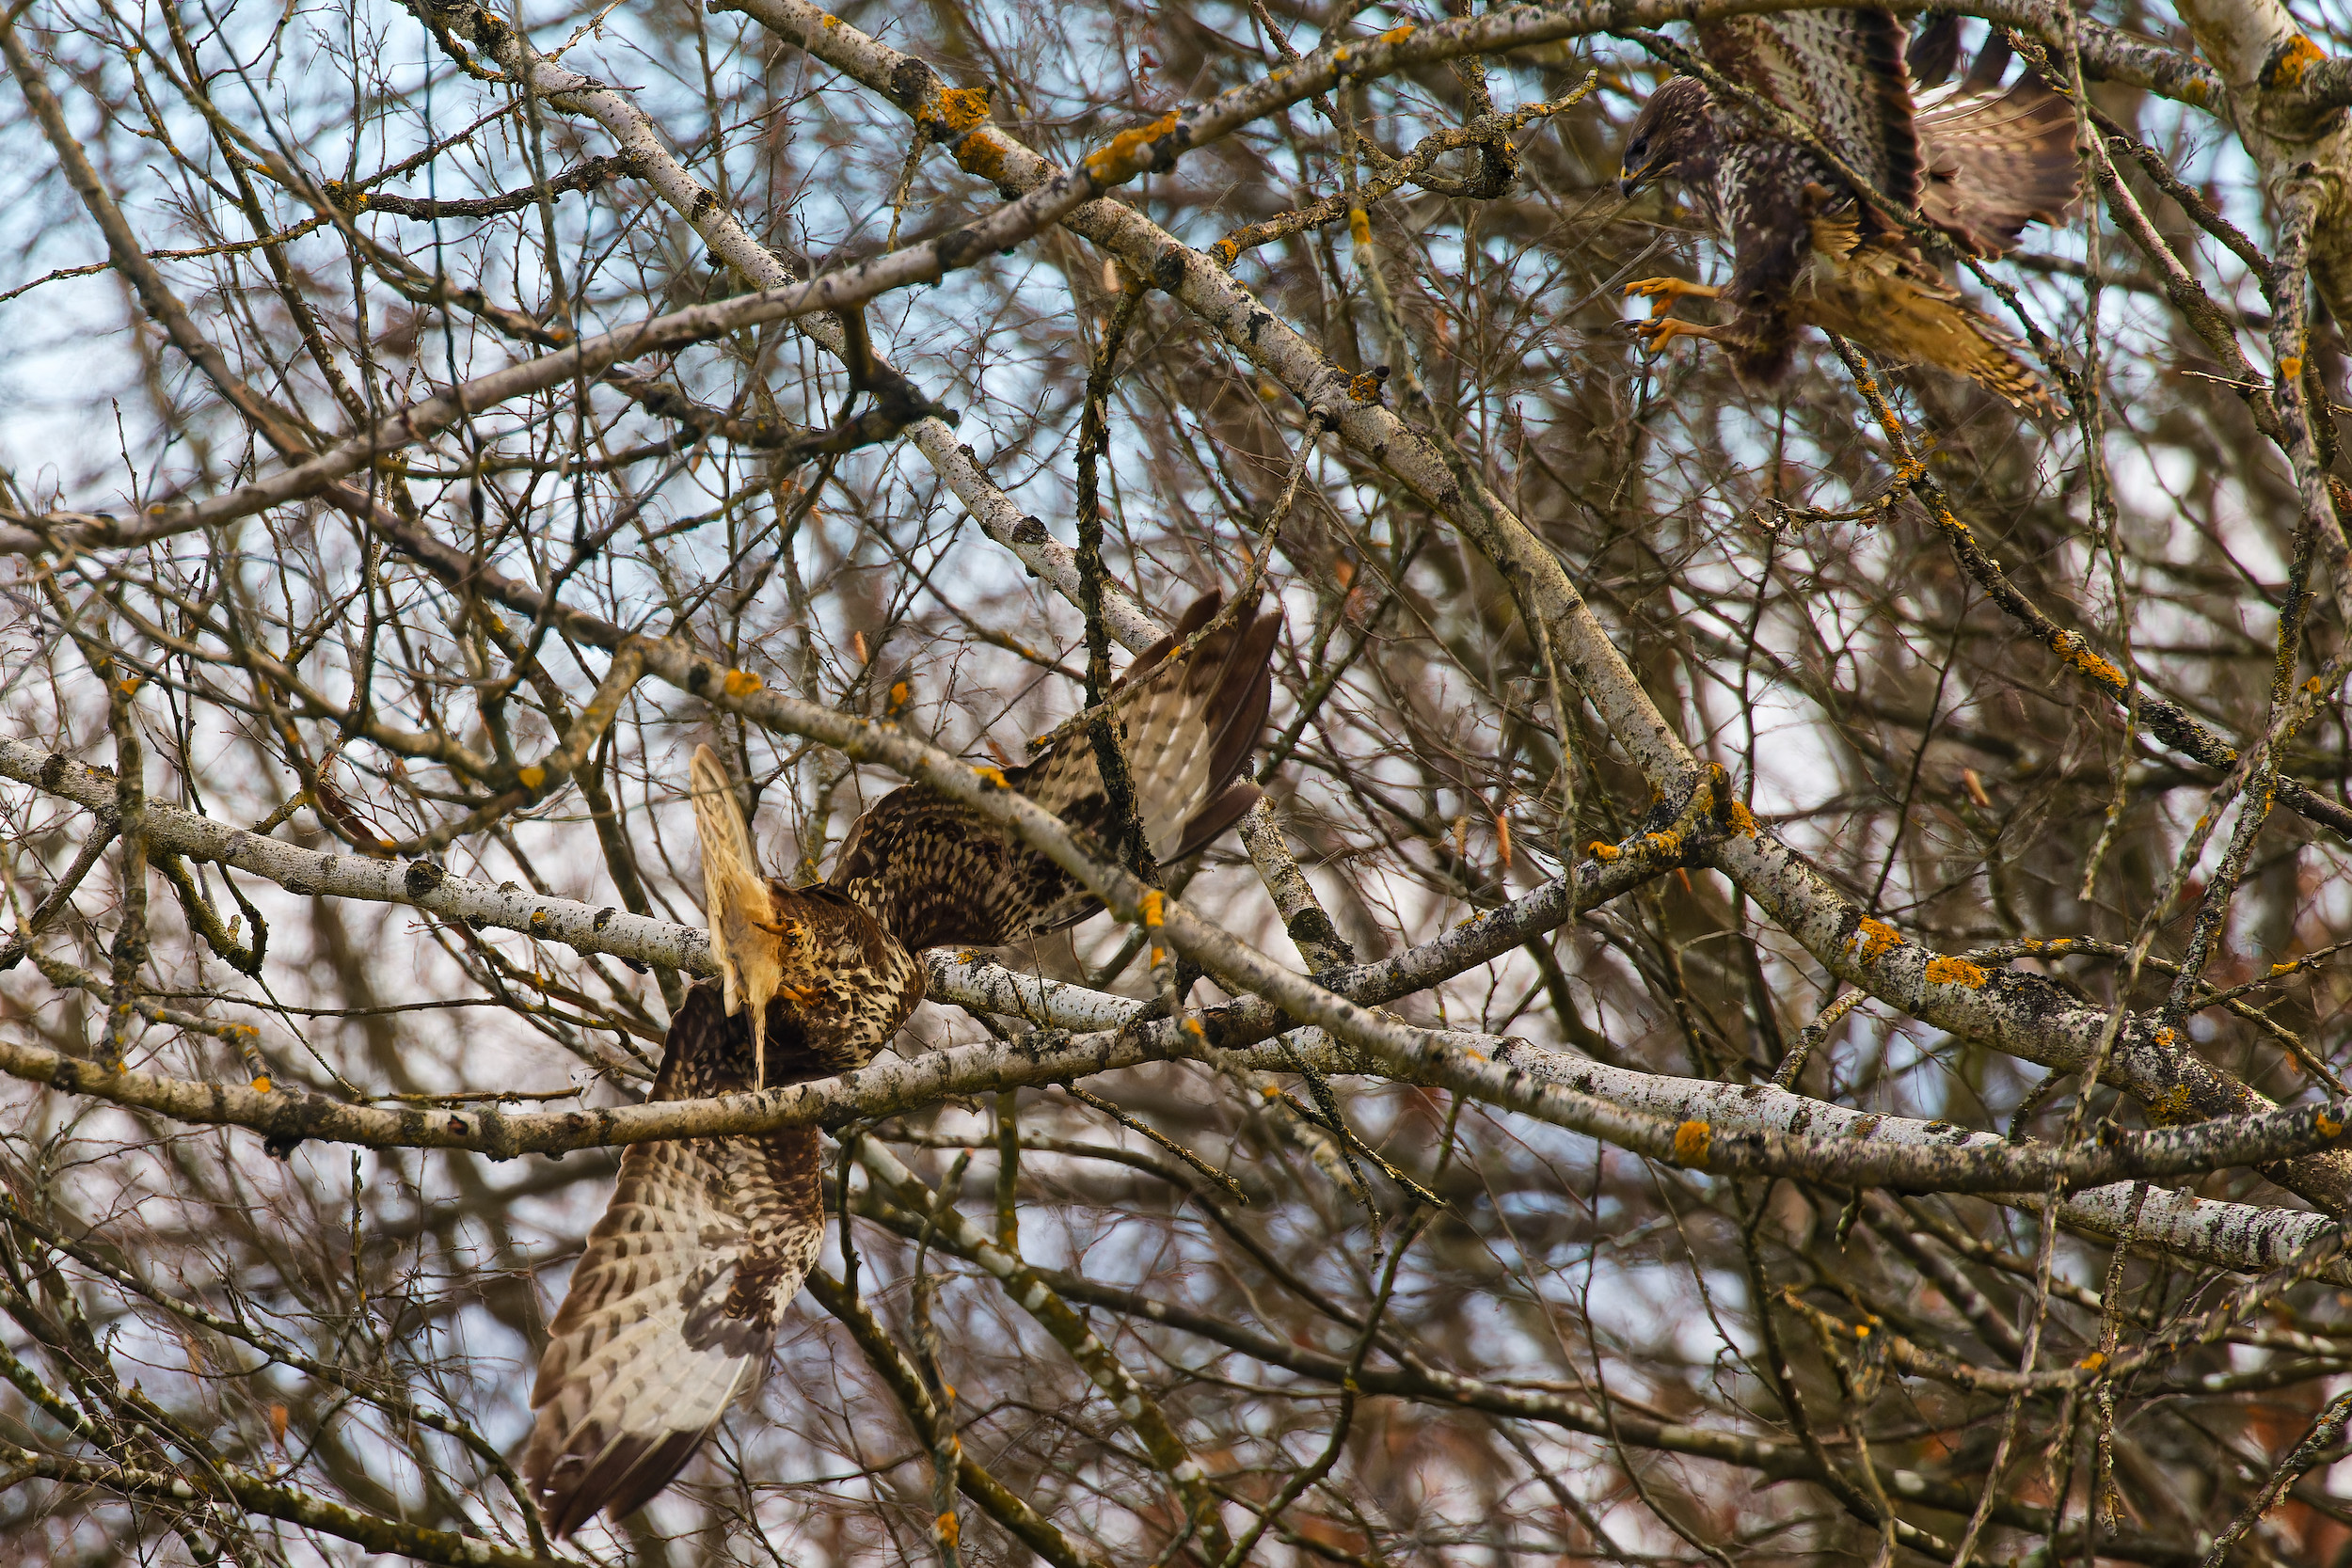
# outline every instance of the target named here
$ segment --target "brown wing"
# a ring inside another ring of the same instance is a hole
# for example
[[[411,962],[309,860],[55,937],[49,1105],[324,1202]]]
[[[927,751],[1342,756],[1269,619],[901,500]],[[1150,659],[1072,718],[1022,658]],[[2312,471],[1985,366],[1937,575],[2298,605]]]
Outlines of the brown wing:
[[[1179,657],[1181,643],[1213,619],[1221,601],[1214,593],[1194,604],[1170,638],[1146,651],[1113,692],[1146,833],[1156,859],[1168,863],[1199,851],[1239,818],[1258,798],[1255,786],[1238,778],[1263,728],[1270,701],[1270,655],[1281,623],[1273,615],[1247,614]],[[916,784],[883,798],[854,827],[830,882],[859,899],[911,950],[942,945],[996,945],[1060,928],[1092,914],[1100,906],[1048,858],[1004,833],[974,811]],[[1109,812],[1089,736],[1082,728],[1061,736],[1039,759],[1006,773],[1008,783],[1075,826],[1105,837]]]
[[[1961,86],[1923,101],[1915,117],[1926,173],[1920,195],[1920,214],[1976,255],[1994,256],[2013,247],[2026,223],[2058,221],[2075,198],[2078,176],[2073,107],[2028,72],[2004,91],[1998,82],[2008,62],[2008,45],[1995,32]]]
[[[615,1520],[644,1505],[684,1467],[735,1400],[760,1380],[779,1318],[818,1256],[822,1226],[818,1142],[814,1129],[793,1129],[756,1138],[700,1139],[633,1145],[625,1151],[613,1199],[591,1233],[540,1364],[532,1401],[536,1416],[521,1467],[556,1537],[567,1536],[600,1510]],[[747,1086],[751,1050],[747,1017],[725,1017],[718,984],[694,986],[671,1025],[653,1099],[701,1097]]]
[[[1862,8],[1731,17],[1700,24],[1696,33],[1708,62],[1736,85],[1746,87],[1809,125],[1827,147],[1898,209],[1908,213],[1917,200],[1922,163],[1904,57],[1907,37],[1902,24],[1883,9]]]

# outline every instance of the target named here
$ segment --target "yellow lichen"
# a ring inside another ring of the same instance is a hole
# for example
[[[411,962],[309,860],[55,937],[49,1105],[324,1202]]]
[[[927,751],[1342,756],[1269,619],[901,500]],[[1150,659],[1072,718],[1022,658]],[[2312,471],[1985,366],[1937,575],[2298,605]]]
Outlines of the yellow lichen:
[[[1086,157],[1084,163],[1089,174],[1100,183],[1118,183],[1149,166],[1145,151],[1155,139],[1175,130],[1181,117],[1173,109],[1149,124],[1119,133],[1103,148]]]
[[[1711,1127],[1707,1121],[1700,1119],[1688,1119],[1679,1124],[1675,1132],[1673,1144],[1674,1159],[1677,1164],[1688,1168],[1702,1169],[1707,1165],[1711,1144]]]
[[[2324,1138],[2333,1139],[2341,1135],[2344,1129],[2344,1122],[2339,1118],[2333,1117],[2323,1110],[2318,1113],[2315,1119],[2315,1126]]]
[[[2326,59],[2328,55],[2307,36],[2297,34],[2275,57],[2267,73],[2271,85],[2287,89],[2296,88],[2310,67]]]
[[[1238,258],[1239,248],[1231,238],[1218,241],[1209,248],[1209,256],[1220,267],[1230,268]]]
[[[2151,1120],[2159,1125],[2169,1125],[2186,1118],[2191,1110],[2191,1092],[2185,1085],[2177,1085],[2148,1101],[2148,1114]]]
[[[992,766],[982,766],[976,768],[976,772],[982,782],[997,788],[1009,788],[1009,783],[1001,769]]]
[[[1140,917],[1144,926],[1149,928],[1156,928],[1164,925],[1165,911],[1165,895],[1161,890],[1149,890],[1142,895],[1138,905]]]
[[[993,130],[983,128],[973,131],[959,143],[956,153],[960,166],[968,172],[1000,185],[1006,177],[1006,146]]]
[[[1643,842],[1645,848],[1658,855],[1668,856],[1678,853],[1681,846],[1681,834],[1671,830],[1645,833]]]
[[[946,133],[960,135],[981,123],[989,113],[991,93],[985,88],[956,88],[945,90],[940,94],[938,122]]]
[[[1861,920],[1852,942],[1856,957],[1865,964],[1874,963],[1905,941],[1899,931],[1891,925],[1874,918],[1867,917]]]
[[[1415,31],[1414,24],[1406,24],[1391,29],[1377,36],[1376,41],[1392,45],[1401,42]]]
[[[1739,836],[1756,836],[1758,832],[1757,823],[1749,808],[1738,800],[1733,800],[1729,804],[1726,814],[1734,831]]]
[[[1973,990],[1982,988],[1990,977],[1984,969],[1963,958],[1950,956],[1939,956],[1930,961],[1926,968],[1926,978],[1931,982],[1957,985]]]
[[[548,774],[546,768],[532,764],[517,770],[517,779],[526,789],[535,792],[542,788],[546,782]]]
[[[2094,1350],[2081,1359],[2076,1365],[2084,1370],[2095,1372],[2105,1366],[2107,1358],[2105,1353]]]
[[[763,678],[754,673],[739,670],[729,670],[723,682],[723,689],[728,696],[740,699],[762,689],[764,683]]]
[[[1593,841],[1588,846],[1588,851],[1594,859],[1606,863],[1613,862],[1621,858],[1621,851],[1614,846],[1602,841]]]
[[[1368,245],[1371,242],[1368,214],[1361,207],[1351,209],[1349,219],[1349,230],[1352,243],[1359,246]]]
[[[251,1085],[254,1091],[265,1094],[271,1092],[272,1086],[271,1081],[267,1074],[256,1076],[252,1081]]]
[[[2303,361],[2300,356],[2288,356],[2279,360],[2277,366],[2278,378],[2280,383],[2292,382],[2300,376],[2303,366]]]
[[[2054,650],[2078,670],[2110,688],[2120,689],[2125,685],[2122,673],[2115,665],[2091,651],[2085,641],[2076,634],[2059,633],[2054,643]]]

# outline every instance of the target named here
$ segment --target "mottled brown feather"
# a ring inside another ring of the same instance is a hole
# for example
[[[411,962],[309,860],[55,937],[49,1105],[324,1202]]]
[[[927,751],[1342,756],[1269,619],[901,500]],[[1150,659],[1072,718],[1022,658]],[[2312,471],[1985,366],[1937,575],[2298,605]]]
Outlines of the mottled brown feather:
[[[1195,603],[1171,637],[1145,651],[1111,695],[1141,816],[1154,856],[1166,863],[1195,854],[1248,809],[1256,792],[1235,797],[1232,789],[1264,725],[1270,699],[1269,657],[1280,625],[1272,615],[1246,614],[1180,656],[1184,641],[1213,619],[1220,601],[1213,594]],[[871,808],[853,830],[829,881],[865,904],[910,947],[1004,944],[1065,927],[1097,911],[1099,903],[1047,857],[1000,831],[976,812],[918,783],[897,790]],[[1069,730],[1028,765],[1004,770],[1007,784],[1079,828],[1106,838],[1108,803],[1088,732]]]
[[[780,1319],[818,1253],[823,1225],[818,1132],[802,1127],[764,1135],[630,1145],[610,1207],[591,1232],[539,1365],[522,1471],[558,1540],[602,1512],[617,1519],[650,1502],[688,1464],[731,1404],[760,1381]],[[665,1101],[746,1090],[832,1075],[863,1064],[900,1027],[923,995],[922,947],[998,943],[1075,922],[1095,908],[1077,882],[974,812],[916,784],[892,793],[859,821],[829,882],[794,889],[757,877],[750,836],[715,754],[700,752],[692,768],[716,940],[728,947],[728,980],[697,983],[672,1022],[651,1099]],[[1250,613],[1183,650],[1219,608],[1214,594],[1193,605],[1171,638],[1143,654],[1112,694],[1153,850],[1168,861],[1194,853],[1232,824],[1258,796],[1242,773],[1266,721],[1278,619]],[[1008,783],[1077,825],[1100,832],[1105,805],[1089,738],[1079,730],[1007,774]],[[750,998],[773,984],[755,1032]]]
[[[1950,289],[1899,220],[1925,219],[1974,253],[1992,256],[2013,245],[2026,223],[2055,219],[2074,196],[2072,111],[2030,80],[1999,91],[2008,55],[1996,33],[1962,85],[1915,105],[1902,25],[1886,10],[1862,7],[1720,18],[1696,28],[1708,63],[1724,78],[1799,119],[1865,189],[1779,122],[1744,101],[1723,102],[1696,84],[1669,83],[1636,118],[1621,179],[1629,194],[1653,179],[1694,181],[1733,249],[1732,277],[1720,293],[1734,314],[1726,325],[1683,329],[1722,343],[1743,379],[1769,385],[1788,372],[1798,329],[1808,325],[1852,338],[1876,354],[1967,376],[2020,407],[2052,410],[2049,389],[2017,354],[2018,342]],[[1957,23],[1944,21],[1915,53],[1924,69],[1945,76],[1959,57]],[[1671,278],[1633,286],[1664,301],[1688,289]]]

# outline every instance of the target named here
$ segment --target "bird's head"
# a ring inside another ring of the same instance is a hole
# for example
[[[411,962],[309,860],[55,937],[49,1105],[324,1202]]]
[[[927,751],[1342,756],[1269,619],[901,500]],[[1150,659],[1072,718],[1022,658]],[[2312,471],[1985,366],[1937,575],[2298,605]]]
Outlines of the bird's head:
[[[1629,200],[1651,184],[1667,178],[1689,182],[1703,177],[1712,158],[1711,98],[1705,85],[1693,77],[1677,76],[1666,81],[1647,100],[1632,125],[1621,163],[1618,183],[1621,197]]]

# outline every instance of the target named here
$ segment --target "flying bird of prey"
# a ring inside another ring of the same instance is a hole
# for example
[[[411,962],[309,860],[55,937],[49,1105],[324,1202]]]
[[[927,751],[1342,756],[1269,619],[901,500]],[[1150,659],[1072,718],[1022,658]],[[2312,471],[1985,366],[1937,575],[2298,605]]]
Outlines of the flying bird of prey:
[[[612,1204],[591,1231],[539,1366],[522,1471],[559,1540],[602,1511],[616,1520],[645,1504],[683,1468],[734,1401],[760,1380],[780,1318],[819,1253],[823,1221],[818,1132],[804,1126],[764,1134],[633,1144],[625,1150]],[[973,810],[919,783],[890,793],[859,818],[828,880],[794,889],[763,876],[723,764],[703,746],[690,768],[711,940],[722,978],[695,984],[671,1023],[651,1099],[658,1101],[759,1089],[822,1078],[864,1065],[901,1026],[924,994],[923,948],[1009,943],[1074,925],[1101,906],[1056,863]],[[1277,617],[1250,612],[1184,646],[1213,621],[1221,600],[1214,594],[1193,604],[1171,637],[1143,653],[1110,694],[1148,846],[1163,864],[1198,853],[1250,809],[1259,791],[1241,774],[1266,721]],[[1010,787],[1107,842],[1112,819],[1089,730],[1081,726],[1004,778]]]
[[[1681,335],[1710,339],[1724,346],[1742,378],[1767,386],[1787,373],[1797,328],[1806,324],[1851,339],[1891,360],[1928,363],[1975,381],[2015,405],[2052,411],[2049,390],[2017,355],[2018,343],[1949,287],[1903,220],[1931,225],[1955,249],[1984,258],[2011,249],[2028,221],[2053,222],[2072,201],[2076,187],[2073,109],[2029,75],[2001,89],[2010,52],[1997,31],[1959,86],[1915,94],[1903,25],[1884,9],[1851,8],[1727,17],[1697,25],[1699,50],[1714,72],[1800,121],[1868,188],[1861,188],[1770,115],[1720,97],[1695,76],[1672,77],[1646,101],[1629,134],[1618,182],[1626,198],[1661,180],[1690,186],[1734,252],[1731,280],[1721,289],[1664,277],[1636,281],[1626,292],[1653,296],[1653,317],[1633,329],[1652,350]],[[1956,60],[1957,18],[1937,18],[1915,43],[1910,61],[1939,82]],[[1732,320],[1705,326],[1668,314],[1679,295],[1724,299]]]

